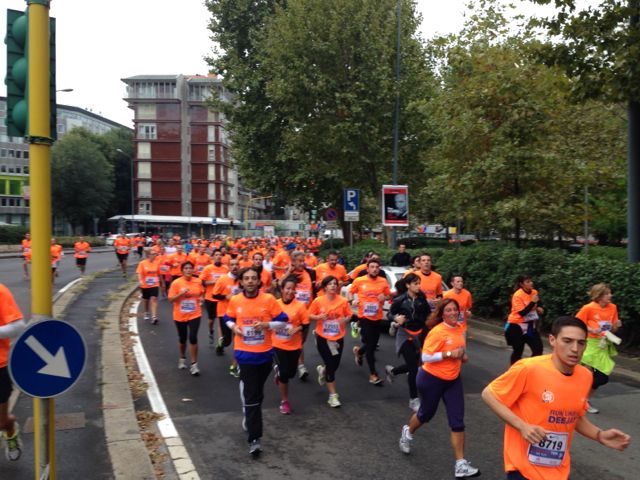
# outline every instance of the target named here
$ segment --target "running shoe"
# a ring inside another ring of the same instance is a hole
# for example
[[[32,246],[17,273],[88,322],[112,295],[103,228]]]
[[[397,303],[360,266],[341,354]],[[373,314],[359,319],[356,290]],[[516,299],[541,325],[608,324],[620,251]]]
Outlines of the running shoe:
[[[383,381],[378,375],[374,374],[369,376],[369,383],[373,384],[374,385],[382,385],[383,383]]]
[[[386,365],[385,368],[385,374],[386,380],[389,384],[393,383],[394,378],[395,374],[393,372],[394,367],[391,365]]]
[[[262,451],[261,446],[260,440],[258,439],[254,439],[256,440],[251,441],[249,445],[249,454],[253,457],[255,458],[259,456]]]
[[[214,334],[211,330],[208,335],[209,343],[211,345],[215,344],[214,343]]]
[[[587,402],[587,413],[593,414],[597,414],[599,413],[599,409],[594,406],[593,405],[591,402]]]
[[[280,379],[279,368],[277,364],[276,363],[273,367],[274,375],[274,382],[276,385],[277,387],[280,383]]]
[[[351,334],[352,338],[356,339],[359,338],[360,334],[360,327],[359,327],[357,322],[351,322]]]
[[[144,313],[144,321],[149,321],[150,319],[151,318],[149,313]]]
[[[234,377],[237,378],[241,377],[240,376],[240,370],[238,366],[236,365],[231,365],[229,368],[229,374]]]
[[[411,398],[409,402],[409,408],[415,413],[417,413],[420,407],[421,403],[419,398],[417,397],[415,398]]]
[[[326,370],[324,366],[319,364],[316,368],[316,369],[318,376],[317,381],[320,386],[324,386],[326,383],[326,375],[325,377]]]
[[[151,320],[151,322],[153,325],[157,325],[159,321],[157,316],[153,316]]]
[[[279,410],[281,414],[287,415],[291,414],[291,409],[288,401],[282,401],[280,404]]]
[[[354,346],[353,349],[354,357],[356,365],[361,367],[363,364],[363,360],[362,356],[359,351],[359,347],[358,346]]]
[[[397,325],[395,322],[391,322],[389,329],[389,335],[393,337],[396,335],[397,329]]]
[[[199,376],[200,372],[197,362],[195,362],[191,364],[190,368],[190,372],[192,376]]]
[[[181,358],[179,359],[178,368],[181,369],[187,369],[187,363],[185,358]]]
[[[409,425],[404,425],[402,429],[401,436],[399,440],[399,447],[402,452],[406,454],[410,454],[411,450],[411,442],[413,438],[409,431]]]
[[[16,421],[14,424],[14,432],[13,436],[9,437],[7,436],[6,432],[3,432],[3,436],[5,441],[5,450],[6,458],[10,461],[17,461],[21,456],[22,450],[22,442],[20,436],[19,430],[19,426]]]
[[[456,461],[455,468],[455,478],[462,478],[475,477],[480,475],[479,469],[474,467],[465,459],[460,460]]]
[[[340,402],[338,394],[337,393],[335,394],[330,394],[327,402],[331,408],[337,408],[341,406],[341,402]]]
[[[224,341],[223,337],[219,337],[217,341],[216,348],[215,347],[216,355],[221,356],[224,354],[224,347],[223,343]]]
[[[309,374],[308,375],[308,371],[306,368],[304,364],[299,364],[298,367],[298,376],[301,381],[306,381],[307,378]]]

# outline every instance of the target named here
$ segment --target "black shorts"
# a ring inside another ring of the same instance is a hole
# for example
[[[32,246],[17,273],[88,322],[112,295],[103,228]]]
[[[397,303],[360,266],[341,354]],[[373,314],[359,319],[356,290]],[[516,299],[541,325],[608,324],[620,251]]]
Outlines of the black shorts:
[[[0,370],[0,404],[7,403],[11,394],[12,390],[12,383],[8,371],[8,367],[2,367]]]
[[[79,266],[85,266],[87,261],[87,260],[86,256],[85,258],[76,258],[76,265]]]
[[[121,263],[127,260],[128,258],[128,253],[118,253],[116,252],[117,257],[119,262]]]
[[[145,288],[141,288],[142,296],[143,299],[150,299],[151,297],[155,297],[157,298],[159,293],[159,289],[156,285],[156,287]]]

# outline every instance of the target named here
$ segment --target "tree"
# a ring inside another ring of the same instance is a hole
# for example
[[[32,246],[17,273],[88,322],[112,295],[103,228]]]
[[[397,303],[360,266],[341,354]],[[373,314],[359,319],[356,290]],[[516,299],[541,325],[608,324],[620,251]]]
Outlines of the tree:
[[[114,182],[114,194],[105,213],[106,217],[125,214],[130,212],[131,206],[131,163],[134,155],[133,148],[133,132],[128,129],[120,128],[110,130],[96,138],[99,142],[101,151],[112,166],[114,174],[113,178]]]
[[[94,217],[102,217],[105,213],[113,194],[113,167],[102,152],[99,137],[85,129],[74,129],[59,140],[52,149],[52,194],[54,214],[62,216],[71,224],[72,228],[89,225]]]

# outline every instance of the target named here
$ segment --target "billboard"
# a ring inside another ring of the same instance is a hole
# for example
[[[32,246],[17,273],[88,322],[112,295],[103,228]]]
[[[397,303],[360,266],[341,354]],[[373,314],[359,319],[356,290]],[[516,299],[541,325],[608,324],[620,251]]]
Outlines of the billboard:
[[[391,226],[406,227],[409,225],[408,216],[408,186],[404,185],[382,185],[382,222],[384,226]]]

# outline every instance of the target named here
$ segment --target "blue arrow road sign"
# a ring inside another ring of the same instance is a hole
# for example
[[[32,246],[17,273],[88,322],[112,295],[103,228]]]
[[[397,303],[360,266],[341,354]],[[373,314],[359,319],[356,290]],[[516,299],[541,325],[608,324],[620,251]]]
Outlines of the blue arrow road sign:
[[[344,189],[344,212],[359,212],[359,203],[360,189]]]
[[[33,397],[48,398],[57,396],[68,390],[78,379],[82,373],[86,362],[87,352],[86,345],[83,338],[75,327],[64,321],[50,319],[31,324],[13,344],[9,358],[9,372],[14,384],[23,392]]]

